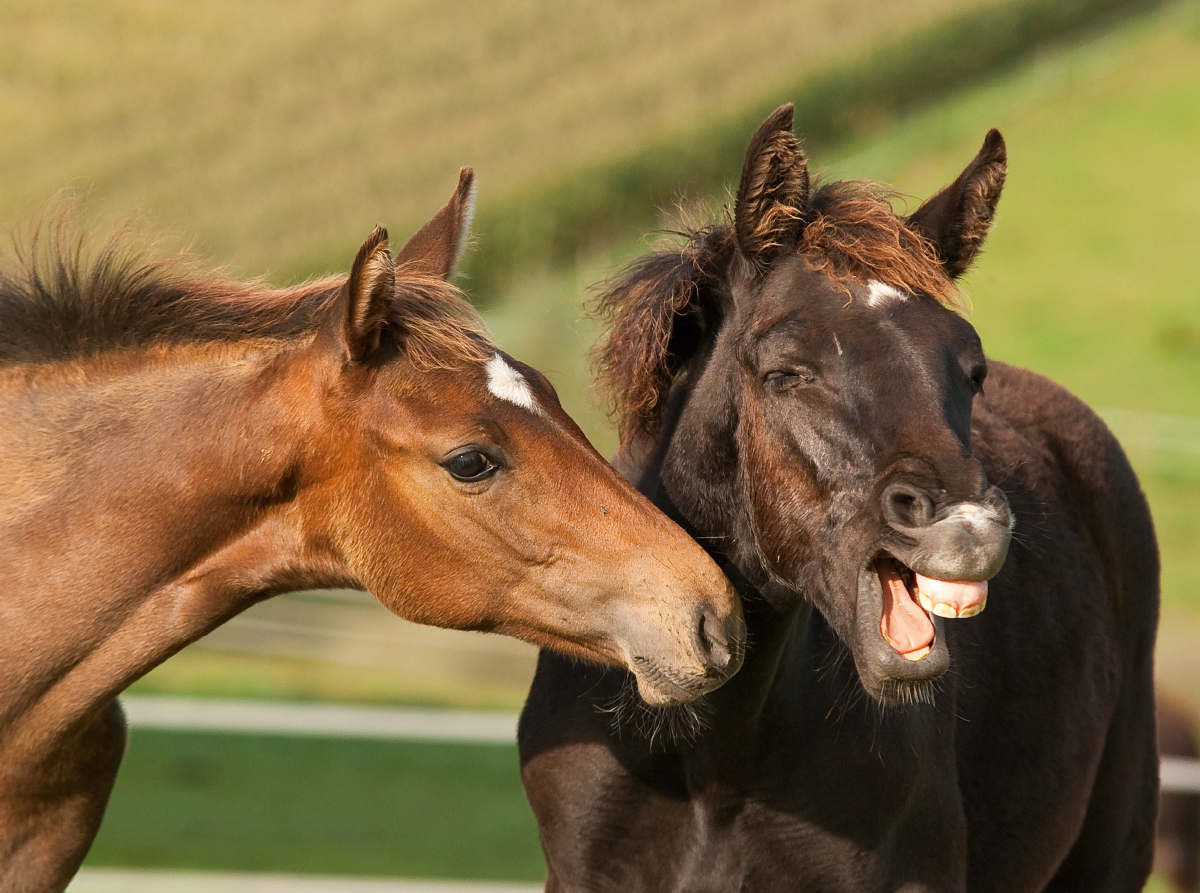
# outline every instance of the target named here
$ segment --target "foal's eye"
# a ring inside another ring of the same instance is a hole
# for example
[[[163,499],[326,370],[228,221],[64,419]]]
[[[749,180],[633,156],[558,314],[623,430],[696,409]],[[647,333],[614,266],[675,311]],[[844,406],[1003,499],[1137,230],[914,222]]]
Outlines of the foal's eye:
[[[465,450],[450,457],[443,465],[449,474],[457,480],[464,482],[476,482],[489,477],[497,471],[500,466],[483,453],[477,450]]]

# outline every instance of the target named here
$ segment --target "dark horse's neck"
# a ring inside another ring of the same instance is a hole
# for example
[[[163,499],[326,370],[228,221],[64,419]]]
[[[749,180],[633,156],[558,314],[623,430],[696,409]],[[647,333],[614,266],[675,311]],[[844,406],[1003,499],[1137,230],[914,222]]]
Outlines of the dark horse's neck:
[[[658,507],[707,549],[741,594],[747,627],[747,651],[743,666],[728,683],[705,697],[710,714],[710,729],[693,753],[706,749],[719,766],[754,750],[759,736],[807,736],[806,727],[838,725],[843,718],[854,717],[878,732],[892,721],[906,726],[905,710],[881,712],[862,688],[850,650],[802,593],[764,593],[750,581],[768,577],[761,567],[740,567],[720,549],[723,539],[709,537],[674,503],[663,481],[663,469],[681,412],[691,393],[685,381],[671,389],[661,427],[655,439],[625,447],[616,464]],[[888,736],[882,734],[871,746],[882,746]]]
[[[729,682],[705,697],[707,730],[680,750],[688,787],[694,792],[723,790],[726,776],[736,766],[752,772],[756,754],[777,753],[781,743],[830,748],[853,743],[859,753],[890,762],[911,750],[916,737],[926,737],[929,730],[942,726],[943,707],[925,704],[883,709],[868,696],[860,681],[851,652],[809,600],[797,593],[786,599],[764,594],[746,578],[756,569],[739,569],[725,555],[707,546],[742,596],[747,630],[747,649],[743,666]],[[649,487],[656,505],[702,543],[692,522],[674,505],[655,471]]]
[[[806,669],[813,661],[834,671],[838,679],[826,678],[823,682],[852,691],[859,686],[855,678],[842,678],[850,655],[808,600],[796,599],[782,605],[766,598],[726,556],[707,547],[741,595],[747,628],[747,652],[743,666],[731,681],[706,697],[717,714],[717,723],[725,733],[738,729],[740,735],[755,734],[769,713],[776,710],[793,711],[798,697],[815,695],[810,686],[823,680],[809,679]],[[653,494],[654,503],[698,541],[704,542],[692,523],[674,504],[660,481]],[[746,741],[739,741],[736,746],[744,748]]]

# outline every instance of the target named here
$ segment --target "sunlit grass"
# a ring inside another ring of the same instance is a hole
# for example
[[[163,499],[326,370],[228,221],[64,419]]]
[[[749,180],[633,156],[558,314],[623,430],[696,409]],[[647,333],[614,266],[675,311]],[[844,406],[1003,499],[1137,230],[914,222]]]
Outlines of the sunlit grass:
[[[90,194],[90,204],[117,217],[141,209],[155,225],[194,239],[200,251],[254,274],[274,269],[282,278],[344,267],[375,222],[387,222],[398,236],[410,232],[449,196],[459,165],[475,165],[481,182],[481,209],[596,160],[623,155],[656,134],[677,131],[764,97],[774,85],[946,14],[994,4],[998,0],[851,0],[751,0],[734,4],[718,0],[568,4],[467,0],[450,7],[414,1],[353,0],[344,3],[286,2],[177,4],[144,0],[8,0],[0,39],[0,221],[20,222],[65,184]]]
[[[129,691],[136,694],[159,694],[248,699],[280,699],[294,701],[325,701],[480,710],[519,711],[529,686],[478,678],[466,679],[441,672],[443,668],[435,664],[421,674],[380,667],[358,666],[266,654],[259,654],[191,647],[176,655],[130,686]]]

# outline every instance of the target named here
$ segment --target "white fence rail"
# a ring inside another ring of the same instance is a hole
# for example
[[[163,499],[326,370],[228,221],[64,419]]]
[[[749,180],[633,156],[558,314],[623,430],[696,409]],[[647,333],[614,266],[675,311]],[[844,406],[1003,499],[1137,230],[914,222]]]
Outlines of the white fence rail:
[[[1160,787],[1165,792],[1183,794],[1200,794],[1200,760],[1169,756],[1163,756],[1160,761]]]
[[[1200,417],[1165,414],[1106,408],[1099,408],[1097,412],[1125,447],[1131,450],[1150,450],[1195,455],[1200,455]]]
[[[512,744],[516,741],[517,714],[513,713],[377,707],[320,703],[312,704],[266,701],[125,695],[120,698],[129,724],[134,728],[333,737],[372,738]]]

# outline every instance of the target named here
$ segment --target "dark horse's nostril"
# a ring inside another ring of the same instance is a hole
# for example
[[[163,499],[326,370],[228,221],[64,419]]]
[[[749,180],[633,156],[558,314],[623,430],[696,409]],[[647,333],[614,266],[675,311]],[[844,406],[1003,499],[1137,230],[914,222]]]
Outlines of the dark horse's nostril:
[[[891,524],[902,527],[922,527],[932,523],[934,516],[934,507],[932,501],[924,492],[912,485],[903,483],[894,483],[885,490],[883,501],[885,519]]]
[[[708,670],[722,672],[730,666],[733,656],[726,624],[721,621],[708,606],[700,606],[695,609],[695,643],[699,654]]]

